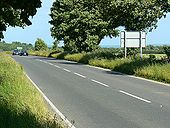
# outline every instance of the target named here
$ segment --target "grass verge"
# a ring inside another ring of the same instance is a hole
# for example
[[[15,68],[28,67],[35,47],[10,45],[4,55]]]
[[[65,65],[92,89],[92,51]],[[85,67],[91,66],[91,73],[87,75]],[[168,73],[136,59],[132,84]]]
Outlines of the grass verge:
[[[40,94],[26,77],[23,70],[22,66],[15,62],[10,56],[3,53],[0,53],[0,128],[62,128],[64,127],[62,123],[55,120],[52,115],[49,111],[47,106],[45,102]]]

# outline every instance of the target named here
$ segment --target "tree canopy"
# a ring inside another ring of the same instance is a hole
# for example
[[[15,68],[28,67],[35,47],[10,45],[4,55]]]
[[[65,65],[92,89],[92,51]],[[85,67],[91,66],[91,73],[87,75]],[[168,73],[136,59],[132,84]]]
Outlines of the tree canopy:
[[[42,39],[38,38],[37,39],[35,42],[35,49],[36,51],[40,51],[47,50],[48,49],[47,45]]]
[[[151,30],[154,28],[156,28],[158,20],[167,14],[170,10],[170,5],[168,0],[56,0],[53,4],[50,15],[52,19],[50,23],[52,26],[51,30],[51,34],[55,39],[60,40],[64,40],[65,48],[67,50],[76,52],[87,51],[91,51],[94,49],[96,49],[102,39],[106,36],[114,37],[118,35],[118,31],[115,29],[120,26],[124,26],[126,30],[137,31]]]
[[[152,30],[152,29],[157,27],[157,23],[160,18],[165,17],[166,17],[166,15],[170,10],[170,4],[169,0],[95,0],[98,4],[99,7],[100,5],[100,11],[102,14],[103,18],[111,23],[113,28],[119,27],[120,26],[124,26],[126,30],[140,30],[138,31],[145,30]]]
[[[40,8],[41,6],[41,1],[39,0],[0,0],[0,39],[3,38],[3,31],[7,31],[6,30],[8,26],[16,27],[14,26],[24,27],[32,24],[29,18],[31,16],[33,17],[36,13],[37,12],[37,8]]]
[[[116,36],[118,33],[114,30],[109,28],[109,24],[103,20],[95,1],[91,0],[92,1],[86,0],[56,0],[58,1],[54,2],[53,6],[51,9],[51,13],[50,15],[52,19],[50,22],[53,26],[51,29],[52,36],[57,39],[60,40],[64,40],[65,48],[65,50],[74,51],[72,52],[90,51],[97,48],[98,45],[103,37],[111,33]]]

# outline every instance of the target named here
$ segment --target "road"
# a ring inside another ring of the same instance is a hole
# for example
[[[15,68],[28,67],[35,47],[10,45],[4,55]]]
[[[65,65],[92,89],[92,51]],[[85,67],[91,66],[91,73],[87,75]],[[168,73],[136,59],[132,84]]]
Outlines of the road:
[[[58,60],[51,58],[38,57],[30,56],[26,57],[14,56],[13,58],[24,66],[24,68],[29,77],[35,82],[44,93],[63,114],[70,120],[75,120],[75,128],[170,128],[170,87],[158,83],[152,82],[122,74],[96,68],[63,60]]]

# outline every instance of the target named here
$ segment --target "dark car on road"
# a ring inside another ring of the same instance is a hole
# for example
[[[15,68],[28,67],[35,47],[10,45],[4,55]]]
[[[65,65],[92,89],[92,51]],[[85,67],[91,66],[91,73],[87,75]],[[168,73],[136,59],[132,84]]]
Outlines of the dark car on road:
[[[18,49],[17,49],[13,50],[12,56],[13,55],[19,55],[20,53]]]
[[[26,51],[22,51],[18,54],[21,56],[28,56],[28,52]]]

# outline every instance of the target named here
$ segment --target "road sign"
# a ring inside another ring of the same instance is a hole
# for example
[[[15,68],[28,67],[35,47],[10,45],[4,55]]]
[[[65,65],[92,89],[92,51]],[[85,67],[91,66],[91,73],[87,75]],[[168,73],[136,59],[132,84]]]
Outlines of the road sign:
[[[120,40],[121,44],[122,45],[120,46],[125,48],[125,59],[127,55],[127,48],[131,48],[129,47],[134,48],[132,47],[140,48],[140,56],[142,59],[142,48],[145,47],[146,47],[146,32],[140,32],[132,31],[130,32],[122,31],[120,35],[121,41]]]
[[[121,47],[125,47],[126,44],[126,47],[140,47],[140,42],[143,48],[144,47],[146,46],[146,32],[128,32],[122,31],[120,36],[121,38]]]
[[[18,50],[22,50],[22,47],[17,47]]]

